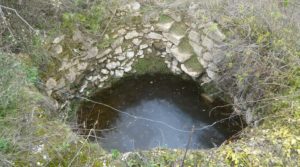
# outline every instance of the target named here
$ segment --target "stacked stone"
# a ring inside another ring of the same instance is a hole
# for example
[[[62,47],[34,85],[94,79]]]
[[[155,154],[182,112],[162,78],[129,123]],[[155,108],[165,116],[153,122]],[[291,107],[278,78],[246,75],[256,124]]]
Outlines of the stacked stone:
[[[217,78],[219,69],[218,65],[224,59],[224,55],[221,54],[220,47],[225,39],[225,35],[219,29],[216,23],[210,22],[203,24],[194,24],[184,21],[180,15],[165,10],[156,20],[156,22],[151,24],[144,24],[140,21],[135,25],[128,26],[124,25],[107,32],[104,36],[104,40],[112,41],[110,45],[101,51],[95,46],[96,41],[89,37],[83,35],[79,30],[74,32],[72,40],[81,45],[80,52],[77,48],[72,50],[79,55],[70,59],[63,59],[61,67],[58,71],[66,74],[58,79],[51,78],[48,80],[51,85],[51,90],[54,87],[62,87],[68,83],[72,83],[84,75],[80,91],[82,94],[89,85],[95,85],[101,88],[112,78],[121,78],[125,73],[134,72],[132,66],[134,62],[145,57],[145,55],[160,56],[174,74],[179,74],[184,73],[195,79],[207,77],[209,81]],[[122,9],[118,10],[117,17],[122,17],[130,11],[132,16],[137,17],[142,17],[139,11],[141,6],[137,1],[127,5]],[[63,49],[60,44],[63,40],[65,36],[59,36],[53,42],[52,50],[54,54],[58,55],[63,54]]]

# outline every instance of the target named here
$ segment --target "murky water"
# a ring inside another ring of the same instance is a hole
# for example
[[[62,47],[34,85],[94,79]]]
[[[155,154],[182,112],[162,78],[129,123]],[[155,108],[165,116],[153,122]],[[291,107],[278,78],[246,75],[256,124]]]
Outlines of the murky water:
[[[83,102],[78,111],[78,122],[80,125],[82,135],[89,135],[91,140],[100,142],[103,147],[107,149],[117,149],[121,151],[143,150],[157,147],[176,148],[185,148],[190,138],[192,127],[195,126],[190,143],[190,148],[197,149],[209,148],[218,146],[231,136],[240,130],[239,122],[239,118],[234,118],[209,126],[216,121],[223,119],[230,116],[231,111],[231,107],[217,107],[217,109],[210,112],[215,106],[224,106],[226,104],[219,100],[211,101],[201,95],[201,90],[195,82],[191,81],[183,80],[179,77],[168,75],[144,75],[146,76],[124,78],[110,88],[102,91],[95,94],[91,99],[95,101],[105,103],[119,110],[117,111],[105,106],[91,102]],[[90,131],[90,129],[95,128],[95,132]]]

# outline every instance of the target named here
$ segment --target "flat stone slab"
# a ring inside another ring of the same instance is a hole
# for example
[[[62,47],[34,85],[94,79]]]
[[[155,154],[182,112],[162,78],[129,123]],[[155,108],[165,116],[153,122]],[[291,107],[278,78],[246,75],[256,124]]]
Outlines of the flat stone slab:
[[[190,53],[185,53],[180,51],[178,47],[173,47],[172,49],[171,47],[171,52],[176,59],[180,62],[182,63],[186,61],[192,57],[190,56],[194,55]]]

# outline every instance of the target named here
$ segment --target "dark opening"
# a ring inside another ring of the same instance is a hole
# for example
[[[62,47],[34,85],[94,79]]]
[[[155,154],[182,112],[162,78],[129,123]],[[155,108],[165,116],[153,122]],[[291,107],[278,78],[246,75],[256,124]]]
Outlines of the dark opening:
[[[195,127],[190,144],[190,149],[197,149],[210,148],[218,146],[241,130],[242,126],[241,118],[232,115],[232,107],[219,99],[212,100],[205,95],[197,83],[191,80],[183,80],[180,76],[156,74],[158,75],[146,75],[135,77],[127,77],[122,79],[109,88],[96,93],[90,99],[95,102],[84,101],[79,108],[77,115],[80,133],[86,136],[91,140],[99,142],[106,150],[117,149],[123,152],[135,150],[143,150],[157,147],[172,148],[185,148],[188,143],[193,125]],[[95,103],[100,102],[116,108],[118,111],[102,104]],[[95,132],[89,130],[94,128]]]

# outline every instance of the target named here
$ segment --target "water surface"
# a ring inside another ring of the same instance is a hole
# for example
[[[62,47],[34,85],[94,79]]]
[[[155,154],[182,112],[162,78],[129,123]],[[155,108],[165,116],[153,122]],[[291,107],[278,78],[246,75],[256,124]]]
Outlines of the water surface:
[[[124,152],[128,151],[149,149],[157,147],[174,148],[185,148],[189,140],[193,125],[195,130],[191,137],[190,148],[197,149],[201,149],[215,147],[219,145],[239,130],[240,126],[235,126],[231,123],[239,121],[235,118],[221,122],[212,126],[207,126],[217,121],[230,116],[231,112],[231,107],[219,107],[208,114],[216,106],[223,106],[227,104],[219,100],[211,101],[201,96],[202,92],[198,84],[190,80],[184,80],[179,77],[170,75],[145,75],[143,76],[125,78],[115,84],[110,88],[96,93],[91,99],[95,101],[105,103],[119,110],[117,111],[105,106],[91,102],[83,102],[78,111],[78,122],[81,126],[81,133],[87,135],[90,129],[95,128],[96,132],[92,134],[91,140],[99,142],[106,150],[117,149]]]

